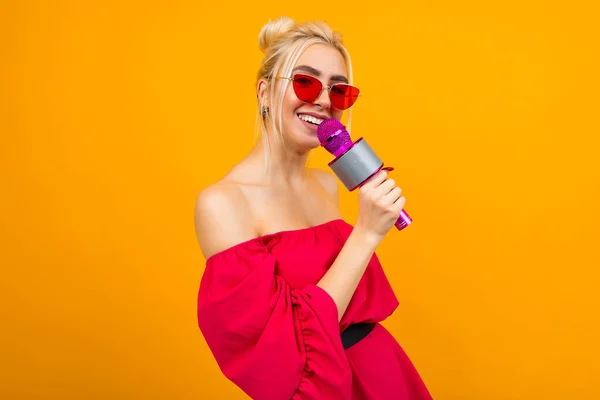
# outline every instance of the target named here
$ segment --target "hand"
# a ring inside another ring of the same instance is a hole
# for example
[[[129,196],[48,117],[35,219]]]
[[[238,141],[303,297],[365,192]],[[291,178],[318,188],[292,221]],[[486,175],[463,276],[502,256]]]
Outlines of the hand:
[[[396,182],[392,179],[388,179],[388,172],[384,170],[380,171],[364,183],[358,190],[359,204],[359,209],[357,221],[355,227],[361,230],[378,243],[382,240],[389,230],[393,227],[406,203],[406,199],[401,196],[402,190],[396,186]]]

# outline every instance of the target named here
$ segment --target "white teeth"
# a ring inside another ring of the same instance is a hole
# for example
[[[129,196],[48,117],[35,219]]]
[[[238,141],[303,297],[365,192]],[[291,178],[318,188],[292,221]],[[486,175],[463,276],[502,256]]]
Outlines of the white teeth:
[[[297,116],[303,120],[314,124],[317,125],[318,125],[323,122],[323,120],[312,116],[301,114]]]

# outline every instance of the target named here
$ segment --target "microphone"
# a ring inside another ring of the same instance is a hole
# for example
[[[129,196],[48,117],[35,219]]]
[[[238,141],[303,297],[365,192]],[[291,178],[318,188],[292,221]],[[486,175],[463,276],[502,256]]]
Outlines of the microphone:
[[[317,128],[317,135],[322,147],[323,147],[336,158],[327,164],[335,174],[342,182],[348,190],[352,191],[360,187],[371,177],[382,169],[394,170],[390,167],[383,168],[383,163],[362,137],[357,140],[353,143],[350,136],[345,127],[340,121],[334,118],[330,118],[322,122]],[[412,223],[412,219],[408,215],[403,209],[395,225],[398,230],[402,230]]]

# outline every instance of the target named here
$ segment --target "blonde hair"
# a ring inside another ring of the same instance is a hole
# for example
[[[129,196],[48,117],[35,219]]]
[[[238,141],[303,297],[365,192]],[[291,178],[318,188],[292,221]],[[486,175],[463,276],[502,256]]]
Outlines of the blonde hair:
[[[267,133],[267,126],[278,141],[285,145],[282,135],[282,105],[287,86],[291,81],[270,79],[275,76],[289,77],[297,61],[301,55],[311,44],[327,44],[338,50],[344,58],[347,67],[349,84],[352,84],[352,66],[350,56],[342,41],[342,35],[338,32],[332,30],[325,22],[316,21],[299,24],[289,17],[281,17],[264,25],[258,37],[259,48],[265,55],[257,75],[256,85],[262,79],[269,79],[268,96],[270,104],[268,113],[263,117],[261,113],[264,105],[259,99],[257,106],[256,140],[260,134],[266,135],[265,148],[266,165],[268,168],[269,160],[270,138]],[[350,130],[352,112],[350,108],[348,114],[347,129]]]

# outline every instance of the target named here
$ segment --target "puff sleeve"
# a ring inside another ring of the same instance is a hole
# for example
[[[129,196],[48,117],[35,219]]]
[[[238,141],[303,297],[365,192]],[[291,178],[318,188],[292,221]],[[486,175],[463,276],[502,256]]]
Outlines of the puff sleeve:
[[[337,307],[327,292],[312,283],[299,289],[292,289],[277,272],[277,262],[262,239],[257,239],[240,244],[216,254],[208,259],[199,287],[197,315],[199,327],[223,374],[253,399],[351,399],[352,375],[341,341]]]

